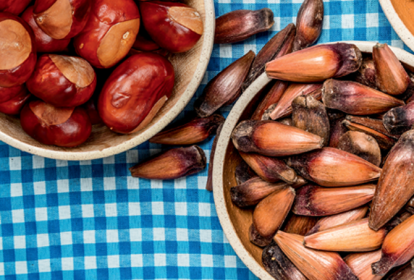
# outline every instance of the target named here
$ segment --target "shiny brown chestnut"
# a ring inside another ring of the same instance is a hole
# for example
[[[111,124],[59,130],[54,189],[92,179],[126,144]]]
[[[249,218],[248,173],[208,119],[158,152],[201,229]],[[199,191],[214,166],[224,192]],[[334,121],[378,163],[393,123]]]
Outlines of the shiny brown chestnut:
[[[3,103],[12,99],[18,95],[22,92],[27,92],[26,86],[23,84],[24,85],[20,85],[12,87],[6,88],[8,87],[0,87],[0,103]]]
[[[203,32],[203,24],[201,16],[194,8],[182,3],[172,2],[153,1],[151,2],[139,2],[143,23],[145,27],[151,37],[160,47],[173,53],[185,52],[191,49],[197,42],[200,38]]]
[[[27,82],[28,89],[32,94],[48,103],[58,107],[76,107],[88,101],[93,94],[97,81],[95,72],[89,63],[82,58],[62,55],[50,54],[45,54],[40,57],[38,61],[34,72]]]
[[[140,15],[138,7],[133,0],[97,0],[93,2],[90,17],[85,27],[79,35],[75,37],[74,42],[75,49],[78,54],[90,62],[94,66],[98,68],[109,68],[113,66],[126,56],[135,42],[140,26]]]
[[[105,124],[112,130],[116,132],[126,134],[133,133],[140,130],[146,126],[154,117],[171,95],[174,84],[174,69],[171,63],[161,55],[143,52],[132,56],[127,59],[116,68],[107,80],[100,94],[98,102],[98,110],[101,117]]]
[[[37,57],[34,35],[29,25],[20,18],[9,13],[4,13],[0,12],[0,87],[11,87],[23,84],[29,78],[33,71],[35,66]]]
[[[90,13],[92,0],[36,0],[33,12],[35,21],[38,25],[46,34],[55,39],[69,39],[80,33],[83,29],[88,20]]]
[[[7,12],[17,15],[21,14],[31,1],[32,0],[0,0],[0,11],[3,12]]]
[[[32,29],[34,33],[37,52],[46,53],[61,52],[66,50],[70,42],[70,39],[57,40],[52,38],[40,29],[35,20],[33,14],[33,6],[29,6],[20,17],[25,20]]]
[[[90,119],[92,125],[103,123],[102,119],[100,117],[97,107],[97,98],[94,98],[94,95],[88,102],[83,105]]]
[[[23,86],[21,90],[14,96],[10,99],[4,102],[0,103],[0,112],[5,114],[14,115],[18,115],[26,102],[30,97],[32,95],[27,91],[26,87]]]
[[[84,109],[79,107],[75,108],[59,108],[39,100],[32,101],[25,105],[21,112],[20,116],[21,126],[26,133],[41,143],[48,145],[53,145],[63,147],[75,147],[85,142],[88,138],[91,132],[92,127],[88,116]]]

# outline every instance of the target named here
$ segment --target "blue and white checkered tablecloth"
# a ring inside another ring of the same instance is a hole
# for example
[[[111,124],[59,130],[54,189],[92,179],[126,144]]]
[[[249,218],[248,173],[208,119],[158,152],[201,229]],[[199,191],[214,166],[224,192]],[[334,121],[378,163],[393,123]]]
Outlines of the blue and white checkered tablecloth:
[[[178,180],[161,181],[132,178],[127,169],[138,162],[166,148],[160,145],[145,143],[125,153],[99,160],[79,162],[71,162],[51,160],[25,153],[0,142],[0,279],[168,279],[255,279],[254,275],[250,272],[235,254],[223,233],[215,209],[212,193],[205,190],[207,171]],[[356,0],[352,1],[325,1],[325,15],[322,35],[319,42],[346,40],[364,40],[385,42],[394,46],[406,48],[393,30],[381,9],[377,0]],[[296,14],[303,0],[215,0],[215,11],[217,16],[238,9],[257,9],[268,7],[274,11],[275,23],[271,31],[254,36],[245,42],[232,45],[215,45],[206,75],[196,95],[200,95],[207,82],[230,63],[252,49],[256,52],[278,31],[290,23],[296,21]],[[208,157],[212,143],[211,139],[201,144]],[[179,117],[183,118],[191,112],[195,97]],[[230,106],[221,110],[226,116]]]

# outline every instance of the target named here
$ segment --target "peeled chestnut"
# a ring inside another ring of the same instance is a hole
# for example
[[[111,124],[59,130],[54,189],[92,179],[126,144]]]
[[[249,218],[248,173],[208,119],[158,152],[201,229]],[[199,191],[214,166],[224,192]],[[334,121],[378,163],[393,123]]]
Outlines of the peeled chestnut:
[[[77,57],[63,55],[49,54],[45,54],[40,57],[38,61],[34,72],[27,82],[28,89],[32,94],[46,102],[58,107],[75,107],[87,102],[93,94],[96,86],[97,79],[94,71],[90,64],[84,59]]]
[[[18,86],[19,90],[16,94],[6,101],[2,102],[0,102],[0,112],[3,113],[11,115],[17,115],[20,113],[21,109],[29,98],[31,96],[24,85],[20,86]],[[0,87],[0,91],[1,93],[1,89]]]
[[[75,49],[78,54],[90,62],[94,66],[98,68],[108,68],[113,66],[126,56],[134,43],[140,27],[140,15],[138,7],[133,0],[98,0],[93,1],[91,15],[83,31],[75,38],[74,43]]]
[[[36,0],[34,6],[33,12],[35,21],[38,25],[46,34],[55,39],[69,39],[80,33],[84,28],[89,16],[92,2],[91,0]]]
[[[25,20],[32,29],[34,33],[37,51],[42,53],[59,52],[66,50],[70,42],[70,39],[57,40],[52,38],[44,32],[39,27],[35,21],[33,15],[33,6],[29,6],[22,15],[21,18]]]
[[[173,53],[178,53],[190,50],[197,42],[200,38],[203,32],[203,24],[201,16],[195,9],[182,3],[157,1],[153,1],[149,2],[139,2],[144,26],[153,40],[162,48]]]
[[[0,11],[3,12],[7,12],[17,15],[21,14],[31,1],[32,0],[0,0]]]
[[[154,117],[171,95],[174,84],[174,69],[171,63],[161,55],[145,52],[131,56],[115,69],[106,82],[100,94],[98,102],[98,109],[100,116],[106,125],[112,130],[116,132],[126,134],[133,133],[140,130],[146,126]]]
[[[29,135],[41,143],[48,145],[54,145],[64,147],[75,147],[85,142],[88,138],[91,132],[92,127],[88,116],[84,109],[79,107],[75,108],[59,108],[39,100],[28,102],[28,104],[21,110],[20,119],[23,130]]]
[[[29,78],[33,71],[35,66],[37,57],[34,35],[29,25],[20,18],[9,13],[2,13],[1,11],[0,16],[0,87],[11,87],[23,84]]]

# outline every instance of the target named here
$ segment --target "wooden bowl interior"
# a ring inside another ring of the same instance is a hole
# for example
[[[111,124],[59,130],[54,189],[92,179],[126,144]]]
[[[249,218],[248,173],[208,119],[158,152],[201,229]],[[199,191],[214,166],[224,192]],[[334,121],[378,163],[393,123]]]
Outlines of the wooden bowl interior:
[[[414,35],[414,22],[413,18],[414,10],[414,1],[412,0],[391,0],[391,2],[396,12],[408,30]]]
[[[234,205],[231,200],[230,193],[230,188],[237,185],[235,177],[235,171],[237,166],[242,160],[231,140],[226,150],[223,173],[223,193],[225,202],[229,217],[236,232],[243,245],[260,266],[262,266],[262,248],[260,248],[251,243],[249,239],[249,229],[252,223],[252,214],[254,208],[242,209]],[[238,123],[244,120],[249,119],[257,105],[259,100],[268,92],[273,83],[273,82],[264,87],[250,103],[243,112],[240,117]]]
[[[185,53],[177,54],[172,55],[170,59],[175,69],[175,86],[171,97],[161,109],[156,116],[147,127],[140,131],[130,135],[123,135],[112,132],[105,125],[94,125],[92,131],[91,137],[86,142],[79,146],[74,148],[64,148],[53,146],[44,145],[33,139],[22,130],[18,117],[10,116],[0,113],[0,131],[9,136],[14,140],[19,141],[31,146],[40,148],[49,151],[65,151],[73,153],[83,152],[101,151],[108,148],[121,145],[126,141],[130,140],[151,129],[153,125],[161,120],[177,103],[180,99],[194,75],[200,59],[202,51],[204,35],[203,35],[193,49]],[[196,8],[202,17],[204,23],[206,20],[206,14],[204,0],[189,0],[184,2],[192,7]],[[53,157],[52,153],[50,157]],[[8,143],[12,145],[13,143]]]

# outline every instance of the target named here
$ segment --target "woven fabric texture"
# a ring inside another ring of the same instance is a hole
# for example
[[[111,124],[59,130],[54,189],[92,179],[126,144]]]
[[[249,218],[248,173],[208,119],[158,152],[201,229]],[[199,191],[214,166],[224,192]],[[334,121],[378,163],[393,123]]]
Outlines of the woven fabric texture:
[[[195,175],[176,180],[164,181],[137,179],[130,176],[128,168],[168,147],[146,143],[124,153],[100,160],[77,162],[57,161],[27,154],[0,142],[0,279],[100,279],[256,279],[236,255],[222,231],[215,209],[212,193],[205,190],[207,170]],[[383,13],[377,0],[358,0],[352,1],[325,1],[325,16],[320,43],[347,40],[377,41],[408,50],[396,34]],[[232,62],[250,50],[257,52],[274,34],[295,20],[302,0],[215,0],[216,17],[237,9],[257,9],[268,7],[274,11],[275,23],[271,30],[252,37],[244,42],[231,45],[215,45],[207,71],[200,87],[195,96],[178,119],[182,119],[191,114],[195,98],[200,96],[207,82]],[[209,158],[212,139],[200,144]],[[231,107],[221,109],[225,116]]]

